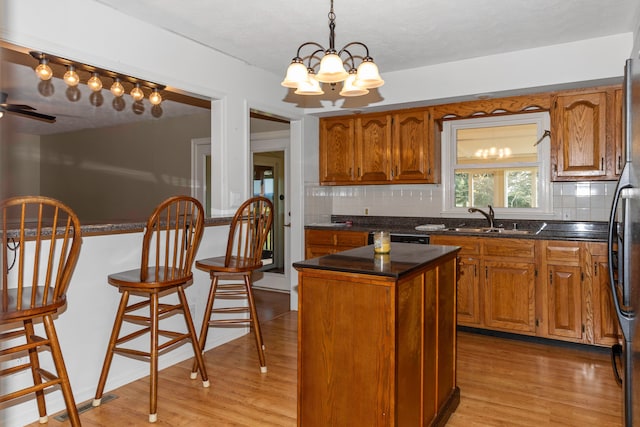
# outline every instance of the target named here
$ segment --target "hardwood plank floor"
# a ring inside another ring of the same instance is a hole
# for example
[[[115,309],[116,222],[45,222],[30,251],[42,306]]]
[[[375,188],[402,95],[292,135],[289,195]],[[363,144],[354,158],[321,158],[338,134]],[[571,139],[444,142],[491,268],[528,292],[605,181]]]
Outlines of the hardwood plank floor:
[[[454,427],[485,426],[621,426],[621,389],[614,381],[607,353],[460,332],[458,340],[458,384],[461,390],[461,403],[447,424]],[[189,380],[190,360],[163,370],[159,376],[159,409],[157,426],[273,426],[283,427],[296,426],[296,385],[297,317],[295,312],[283,312],[281,307],[261,319],[267,351],[268,374],[260,375],[253,335],[247,335],[206,353],[205,358],[211,382],[209,390],[202,388],[200,380]],[[148,396],[148,377],[111,391],[118,398],[80,414],[84,426],[114,426],[118,425],[147,426]],[[272,296],[283,306],[282,295],[261,295],[263,307]],[[67,425],[50,418],[48,425],[53,427]]]

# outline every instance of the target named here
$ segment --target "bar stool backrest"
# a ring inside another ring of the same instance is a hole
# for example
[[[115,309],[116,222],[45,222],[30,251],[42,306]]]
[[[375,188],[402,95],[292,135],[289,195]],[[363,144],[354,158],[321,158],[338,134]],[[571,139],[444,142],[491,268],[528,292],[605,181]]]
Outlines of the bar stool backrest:
[[[187,196],[176,196],[168,198],[157,207],[147,221],[143,242],[143,246],[141,270],[141,282],[150,281],[158,282],[180,280],[191,275],[194,258],[201,240],[204,229],[204,210],[201,204],[197,199]]]
[[[261,196],[256,196],[245,201],[237,210],[233,218],[230,230],[225,260],[225,267],[233,265],[240,268],[252,269],[261,267],[262,263],[262,253],[264,244],[269,234],[273,220],[273,203],[268,199]]]
[[[0,320],[5,321],[19,320],[47,308],[55,309],[65,304],[67,289],[80,252],[81,242],[81,232],[80,223],[75,213],[60,201],[42,196],[20,196],[0,201],[0,222],[2,241],[2,257],[0,261],[2,268],[2,290],[0,305]]]

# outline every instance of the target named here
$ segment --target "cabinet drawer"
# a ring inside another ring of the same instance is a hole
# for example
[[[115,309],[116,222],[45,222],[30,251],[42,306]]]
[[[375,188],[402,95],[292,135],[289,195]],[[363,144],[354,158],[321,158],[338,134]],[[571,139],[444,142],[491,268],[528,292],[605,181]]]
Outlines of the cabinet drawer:
[[[459,253],[461,255],[480,255],[481,242],[478,238],[458,236],[453,236],[431,235],[430,238],[430,242],[433,244],[441,245],[458,246],[462,247]]]
[[[534,242],[529,240],[519,239],[486,238],[485,238],[484,241],[484,255],[493,257],[516,258],[528,258],[533,260],[535,256],[535,249]]]
[[[543,241],[543,247],[544,259],[547,261],[559,261],[572,264],[573,265],[579,263],[580,259],[581,245],[574,242],[550,241]]]
[[[350,231],[341,231],[336,233],[336,241],[338,246],[343,246],[358,247],[367,245],[368,233],[364,232]]]
[[[334,232],[321,230],[305,230],[305,236],[307,244],[320,245],[336,245],[336,236]]]

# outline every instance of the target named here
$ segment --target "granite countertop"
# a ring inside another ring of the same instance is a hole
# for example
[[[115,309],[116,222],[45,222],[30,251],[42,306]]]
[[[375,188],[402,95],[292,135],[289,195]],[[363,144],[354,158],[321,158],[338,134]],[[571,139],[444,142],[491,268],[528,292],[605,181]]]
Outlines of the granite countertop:
[[[495,224],[504,232],[494,232],[488,231],[486,220],[473,218],[405,217],[353,216],[333,215],[330,223],[320,224],[309,224],[304,228],[311,229],[330,229],[369,232],[377,230],[385,230],[397,234],[428,235],[447,235],[454,236],[459,235],[482,236],[500,238],[519,238],[526,239],[607,242],[608,223],[599,221],[559,221],[496,219]],[[443,227],[437,230],[415,230],[416,226],[427,224]],[[516,231],[512,230],[516,223]]]
[[[406,243],[400,243],[392,242],[390,254],[375,254],[373,245],[365,246],[294,263],[293,266],[297,269],[307,268],[312,269],[338,271],[352,273],[392,277],[397,279],[406,274],[448,255],[455,256],[460,247],[454,246],[430,245],[417,245]]]

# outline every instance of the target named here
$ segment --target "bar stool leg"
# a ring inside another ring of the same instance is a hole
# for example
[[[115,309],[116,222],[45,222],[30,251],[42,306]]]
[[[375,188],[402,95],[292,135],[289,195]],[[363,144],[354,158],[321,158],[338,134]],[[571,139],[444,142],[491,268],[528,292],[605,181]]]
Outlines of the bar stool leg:
[[[34,385],[42,384],[42,378],[39,372],[39,367],[40,369],[38,352],[36,348],[33,348],[28,351]],[[39,423],[46,423],[48,420],[48,416],[46,410],[46,405],[44,397],[44,390],[40,390],[36,392],[37,403],[39,415]],[[27,343],[32,343],[34,334],[35,334],[32,319],[28,319],[23,321],[26,340]]]
[[[218,281],[218,277],[211,273],[211,279],[212,279],[208,298],[203,317],[199,340],[199,346],[201,355],[203,355],[208,333],[210,326],[209,324],[214,303],[215,299],[215,295],[217,287]],[[197,376],[197,361],[193,361],[192,370],[190,376],[191,379],[195,379]]]
[[[196,363],[200,372],[203,383],[203,387],[208,388],[210,384],[206,370],[203,356],[195,330],[189,308],[187,299],[182,286],[178,286],[178,293],[183,309],[186,325],[190,335],[196,361]]]
[[[262,335],[254,299],[251,287],[251,279],[250,275],[244,275],[244,281],[247,293],[247,296],[251,319],[251,323],[253,324],[256,343],[258,353],[261,373],[266,373],[267,369],[264,351],[265,347],[263,341]]]
[[[158,370],[158,333],[159,313],[158,315],[159,298],[157,293],[152,293],[150,296],[150,376],[150,401],[149,422],[153,423],[157,421],[157,392]]]
[[[114,352],[121,328],[125,311],[129,297],[129,292],[125,290],[122,295],[109,342],[96,392],[92,405],[95,407],[100,406],[103,393],[107,378],[113,358]]]
[[[71,387],[70,382],[63,358],[57,335],[51,315],[44,315],[43,321],[46,334],[50,341],[50,347],[54,363],[58,376],[61,381],[60,387],[61,385],[62,392],[70,422],[73,427],[79,427],[81,424]]]

